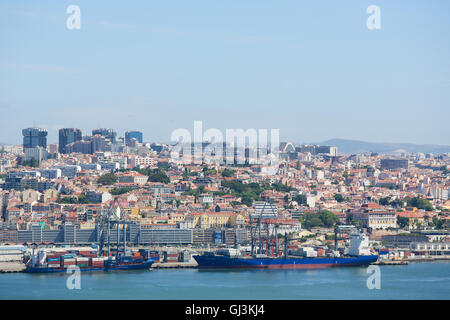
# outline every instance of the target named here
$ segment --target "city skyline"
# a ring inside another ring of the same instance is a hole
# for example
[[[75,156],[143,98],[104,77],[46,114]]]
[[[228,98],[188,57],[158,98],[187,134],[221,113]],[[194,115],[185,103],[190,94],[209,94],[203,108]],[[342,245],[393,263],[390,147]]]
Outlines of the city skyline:
[[[324,2],[306,4],[289,1],[282,4],[270,1],[253,2],[247,1],[220,3],[212,1],[204,2],[200,8],[178,1],[173,5],[141,1],[138,9],[102,1],[95,2],[76,1],[81,10],[81,30],[67,30],[66,25],[68,2],[44,3],[5,2],[0,5],[3,49],[0,55],[0,143],[21,144],[20,129],[35,126],[49,130],[48,142],[56,143],[59,128],[78,128],[85,133],[96,127],[115,128],[121,136],[127,130],[141,130],[147,141],[169,142],[171,132],[178,128],[191,128],[194,120],[202,120],[208,128],[280,128],[280,140],[301,143],[314,143],[336,138],[381,142],[449,145],[450,129],[447,124],[450,113],[449,103],[450,45],[448,37],[440,31],[449,29],[448,2],[438,1],[431,4],[417,2],[405,4],[386,1],[375,1],[381,9],[381,30],[368,30],[366,26],[368,1],[351,1],[345,4]]]

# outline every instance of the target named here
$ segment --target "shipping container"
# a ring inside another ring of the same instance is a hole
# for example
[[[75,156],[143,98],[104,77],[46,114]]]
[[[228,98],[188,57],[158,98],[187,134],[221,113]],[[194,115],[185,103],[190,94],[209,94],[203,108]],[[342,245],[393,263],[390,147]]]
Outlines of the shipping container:
[[[104,261],[104,258],[100,257],[94,257],[90,259],[92,260],[90,261],[94,261],[92,262],[97,261]]]
[[[59,262],[60,260],[60,258],[47,258],[47,261],[50,262]]]

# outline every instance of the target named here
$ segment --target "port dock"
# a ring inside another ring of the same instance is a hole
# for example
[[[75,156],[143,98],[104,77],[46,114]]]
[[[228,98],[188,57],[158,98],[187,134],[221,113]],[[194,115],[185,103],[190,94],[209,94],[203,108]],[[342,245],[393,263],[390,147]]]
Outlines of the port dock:
[[[408,262],[403,260],[379,260],[374,263],[371,264],[373,265],[408,265]]]
[[[164,263],[154,263],[152,264],[151,269],[165,269],[184,268],[197,268],[198,266],[199,265],[195,262],[168,262]]]
[[[0,273],[11,273],[22,272],[26,269],[25,264],[21,263],[17,263],[5,262],[7,263],[0,262]]]

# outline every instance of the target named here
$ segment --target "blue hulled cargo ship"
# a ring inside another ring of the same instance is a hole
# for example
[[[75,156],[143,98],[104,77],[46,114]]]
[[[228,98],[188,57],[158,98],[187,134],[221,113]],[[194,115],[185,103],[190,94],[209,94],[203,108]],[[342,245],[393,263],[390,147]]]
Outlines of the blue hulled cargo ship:
[[[130,256],[111,256],[103,257],[91,254],[87,255],[67,254],[48,253],[40,250],[37,254],[32,256],[30,260],[26,264],[25,272],[32,273],[45,273],[66,272],[72,268],[77,268],[80,272],[101,271],[114,271],[135,270],[150,269],[155,260],[142,252],[138,255]]]
[[[289,256],[285,258],[269,257],[262,257],[259,255],[248,257],[233,257],[225,255],[207,253],[194,257],[200,268],[231,268],[254,269],[308,269],[333,267],[352,266],[368,265],[377,261],[378,257],[377,255],[373,255],[352,257],[314,257],[310,258],[304,257],[295,257]]]
[[[310,269],[336,267],[368,265],[377,261],[378,255],[371,254],[372,250],[368,246],[368,238],[362,233],[352,234],[348,255],[343,255],[336,251],[331,252],[327,255],[323,256],[319,256],[317,251],[302,250],[295,252],[289,252],[287,245],[287,236],[285,240],[285,247],[283,256],[268,256],[264,254],[254,254],[247,256],[242,255],[241,251],[237,249],[220,249],[215,252],[206,252],[201,255],[193,256],[197,262],[200,269],[212,269],[210,268],[223,269]]]

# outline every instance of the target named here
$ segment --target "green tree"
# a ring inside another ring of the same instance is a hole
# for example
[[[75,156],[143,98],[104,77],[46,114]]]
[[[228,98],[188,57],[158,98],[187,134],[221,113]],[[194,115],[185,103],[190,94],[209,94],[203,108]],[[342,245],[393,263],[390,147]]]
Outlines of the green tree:
[[[234,173],[234,170],[231,170],[227,168],[225,168],[222,172],[222,174],[221,172],[222,177],[233,177]]]
[[[300,205],[306,205],[307,203],[307,199],[306,195],[302,194],[300,194],[296,196],[292,199],[295,201]]]
[[[334,197],[335,200],[340,203],[344,201],[345,200],[343,196],[342,195],[338,193],[339,194],[335,194]]]
[[[339,220],[339,219],[336,215],[331,212],[327,210],[321,210],[319,213],[319,217],[322,221],[324,225],[324,226],[329,228],[334,226]]]
[[[107,173],[102,175],[97,179],[97,183],[104,185],[111,185],[117,182],[118,180],[118,178],[113,174],[115,173]]]
[[[169,163],[165,162],[158,162],[157,165],[158,169],[166,171],[169,170],[170,166]]]
[[[155,169],[147,173],[147,174],[149,177],[148,181],[153,182],[159,182],[167,184],[170,182],[170,178],[166,175],[164,171],[160,169]]]
[[[435,228],[438,229],[442,229],[442,220],[441,220],[436,216],[435,215],[432,219],[432,222]]]
[[[109,191],[112,195],[119,195],[124,194],[133,190],[133,187],[122,187],[118,188],[114,188]]]
[[[307,213],[301,218],[300,219],[301,222],[303,227],[307,229],[310,229],[314,227],[322,227],[323,225],[323,223],[319,216],[316,214],[311,213]]]
[[[323,210],[318,213],[319,214],[309,213],[305,214],[300,220],[302,224],[306,229],[310,229],[314,227],[325,227],[330,228],[334,226],[338,221],[338,217],[331,212],[327,210]]]
[[[394,199],[396,200],[391,201],[389,204],[394,207],[397,208],[401,208],[403,205],[403,201],[399,199]]]
[[[31,158],[31,159],[26,161],[22,161],[20,160],[18,164],[23,166],[30,167],[39,167],[39,160],[38,162],[35,158]],[[19,159],[21,159],[20,157]]]
[[[433,207],[429,200],[421,198],[418,196],[416,197],[407,199],[407,205],[411,207],[415,207],[419,209],[423,209],[427,211],[432,211],[433,209]]]
[[[397,223],[399,227],[403,229],[404,228],[409,225],[409,218],[398,216],[397,219]]]
[[[379,203],[380,205],[384,205],[385,206],[390,204],[390,197],[383,197],[385,198],[380,198]]]

